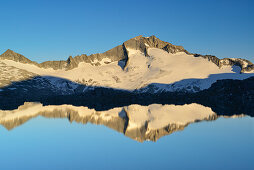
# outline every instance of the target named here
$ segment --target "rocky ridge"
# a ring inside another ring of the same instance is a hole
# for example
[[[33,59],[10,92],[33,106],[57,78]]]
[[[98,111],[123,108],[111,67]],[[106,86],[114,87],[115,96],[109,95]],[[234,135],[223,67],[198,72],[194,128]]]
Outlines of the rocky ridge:
[[[140,36],[131,39],[118,46],[111,49],[103,53],[92,54],[88,56],[85,54],[79,55],[74,57],[70,56],[66,61],[60,60],[62,61],[48,61],[41,63],[37,63],[28,59],[22,55],[14,52],[12,50],[8,50],[0,56],[0,59],[5,59],[12,60],[17,62],[26,63],[32,64],[42,68],[53,68],[54,70],[61,69],[70,70],[74,68],[78,67],[79,63],[82,62],[90,63],[94,65],[100,65],[100,61],[105,58],[110,59],[111,62],[118,61],[124,61],[126,66],[128,59],[128,49],[132,49],[140,51],[147,56],[149,56],[147,52],[148,48],[156,48],[161,49],[170,53],[175,54],[173,53],[183,52],[192,56],[197,57],[201,57],[210,61],[217,65],[219,67],[226,65],[232,66],[235,65],[241,67],[241,72],[249,72],[254,70],[254,66],[252,62],[244,59],[236,59],[228,58],[220,59],[214,56],[210,55],[203,55],[199,54],[191,53],[186,50],[181,46],[177,46],[167,42],[161,40],[154,36],[146,37]]]

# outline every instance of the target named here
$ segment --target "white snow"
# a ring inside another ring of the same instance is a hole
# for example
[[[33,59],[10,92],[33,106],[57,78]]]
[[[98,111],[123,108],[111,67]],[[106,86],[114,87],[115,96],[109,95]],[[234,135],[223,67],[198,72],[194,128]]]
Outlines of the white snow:
[[[225,66],[221,68],[218,67],[213,63],[203,58],[185,54],[186,53],[181,52],[174,54],[169,53],[163,50],[155,48],[149,48],[148,53],[150,57],[147,57],[138,50],[128,49],[129,57],[127,64],[124,70],[118,64],[118,62],[112,62],[110,59],[106,58],[101,61],[94,61],[93,64],[98,62],[102,65],[96,66],[86,62],[79,63],[78,67],[68,71],[64,70],[43,69],[31,64],[25,64],[9,60],[0,60],[8,66],[13,66],[20,69],[26,70],[33,73],[44,76],[50,76],[62,78],[77,82],[82,82],[87,85],[94,86],[101,86],[108,87],[131,90],[138,89],[146,86],[149,84],[156,83],[155,85],[158,89],[165,89],[169,91],[180,90],[185,88],[190,85],[189,89],[193,91],[193,86],[197,86],[201,89],[209,88],[212,84],[218,80],[227,78],[232,79],[244,79],[254,75],[246,73],[242,74],[235,72],[236,69],[229,66]],[[52,78],[51,81],[55,81]]]
[[[248,66],[248,63],[245,61],[243,61],[243,65],[244,63],[243,68],[244,68]]]
[[[41,75],[50,74],[54,73],[55,71],[54,69],[50,68],[46,69],[35,66],[37,65],[29,64],[28,63],[26,64],[22,63],[13,61],[14,60],[8,60],[4,59],[6,60],[0,60],[4,63],[9,66],[11,66],[21,69],[26,70],[33,73]]]
[[[110,58],[103,58],[99,63],[102,65],[108,64],[112,62]]]

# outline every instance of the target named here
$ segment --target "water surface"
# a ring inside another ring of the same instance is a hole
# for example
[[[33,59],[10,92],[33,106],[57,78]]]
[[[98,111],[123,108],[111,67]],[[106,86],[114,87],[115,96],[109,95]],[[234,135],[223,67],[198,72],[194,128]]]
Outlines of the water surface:
[[[1,169],[253,169],[254,165],[253,158],[254,144],[254,119],[248,116],[239,118],[226,118],[220,117],[214,121],[207,121],[197,122],[189,125],[182,130],[160,138],[156,142],[150,141],[140,142],[125,136],[124,134],[111,129],[103,125],[97,125],[89,123],[85,124],[73,122],[71,124],[67,118],[47,118],[39,116],[9,131],[5,127],[0,127],[1,144],[0,151],[0,157]]]

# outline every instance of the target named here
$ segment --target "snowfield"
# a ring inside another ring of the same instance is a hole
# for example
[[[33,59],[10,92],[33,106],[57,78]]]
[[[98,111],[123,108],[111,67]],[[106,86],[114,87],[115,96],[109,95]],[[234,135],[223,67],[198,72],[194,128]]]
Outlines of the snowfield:
[[[44,76],[51,76],[50,81],[57,86],[61,87],[61,83],[51,77],[57,77],[67,79],[71,81],[91,86],[98,86],[115,88],[129,90],[133,90],[140,89],[140,91],[148,91],[152,86],[153,92],[164,91],[179,91],[183,90],[193,92],[209,88],[211,84],[220,79],[245,79],[253,75],[253,73],[240,73],[240,68],[236,66],[224,66],[220,68],[216,65],[208,60],[181,52],[174,54],[169,53],[161,49],[153,48],[149,48],[148,51],[149,56],[146,56],[138,50],[127,49],[129,58],[124,69],[120,66],[124,64],[120,62],[111,62],[111,59],[106,58],[99,62],[101,65],[96,66],[90,63],[84,63],[86,62],[79,63],[78,67],[67,71],[63,70],[44,69],[31,64],[25,64],[9,60],[1,60],[0,62],[9,67],[14,67],[18,69],[24,70],[32,74]],[[5,70],[6,74],[9,70]],[[98,61],[94,61],[96,64]],[[146,86],[150,85],[149,88]]]

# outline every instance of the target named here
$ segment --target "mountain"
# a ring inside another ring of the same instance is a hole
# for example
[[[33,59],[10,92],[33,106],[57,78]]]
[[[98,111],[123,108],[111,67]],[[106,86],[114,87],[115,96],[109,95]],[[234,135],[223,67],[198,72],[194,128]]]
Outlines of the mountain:
[[[253,96],[252,90],[245,87],[253,87],[254,65],[249,60],[229,58],[219,59],[215,56],[190,53],[181,46],[177,46],[161,40],[154,36],[146,37],[139,36],[129,40],[118,46],[103,53],[88,55],[83,54],[75,57],[70,57],[65,61],[48,61],[41,63],[37,63],[28,59],[22,55],[10,50],[8,50],[0,56],[0,103],[1,109],[6,109],[21,105],[26,101],[64,104],[63,101],[74,104],[71,100],[75,100],[76,103],[82,103],[83,100],[88,102],[82,105],[90,105],[85,97],[90,98],[94,101],[107,96],[106,100],[118,103],[110,96],[116,96],[117,100],[121,98],[121,104],[126,103],[131,104],[132,102],[145,104],[155,100],[158,103],[163,103],[166,95],[168,103],[175,97],[176,102],[188,102],[196,100],[192,97],[197,95],[199,99],[204,98],[208,100],[209,89],[217,88],[213,90],[218,97],[221,94],[236,94],[245,98],[247,102],[252,102]],[[234,83],[234,88],[241,88],[243,91],[226,91],[226,89],[232,89],[230,83],[227,83],[227,79],[231,79]],[[145,99],[152,95],[153,99]],[[189,97],[184,99],[183,94]],[[80,99],[81,101],[76,101],[76,97]],[[97,99],[92,97],[97,95]],[[249,83],[243,85],[241,83]],[[123,96],[127,97],[124,100]],[[144,101],[137,101],[140,99]]]

